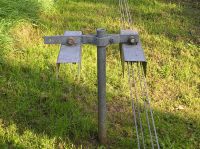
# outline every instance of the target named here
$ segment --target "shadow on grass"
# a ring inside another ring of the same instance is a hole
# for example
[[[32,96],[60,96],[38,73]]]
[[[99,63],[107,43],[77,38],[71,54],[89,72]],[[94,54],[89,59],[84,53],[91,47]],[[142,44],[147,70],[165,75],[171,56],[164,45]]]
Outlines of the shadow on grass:
[[[136,0],[134,1],[129,1],[129,5],[134,23],[134,24],[140,28],[144,27],[145,31],[153,35],[162,35],[173,41],[182,40],[186,42],[190,42],[199,43],[199,27],[200,22],[199,13],[200,13],[199,8],[199,3],[196,1],[190,0],[192,1],[182,1],[178,0],[172,1],[158,0],[156,1]],[[83,23],[78,24],[76,23],[71,23],[74,25],[69,27],[73,29],[75,25],[79,30],[83,28],[85,29],[90,28],[90,32],[92,32],[91,28],[96,28],[105,23],[97,18],[88,15],[91,10],[91,14],[96,13],[101,13],[100,7],[96,7],[99,11],[92,12],[91,7],[86,8],[87,12],[86,15],[88,17],[80,17],[77,13],[77,9],[75,12],[76,7],[72,7],[71,14],[71,16],[65,16],[68,18],[67,21],[74,22],[78,21]],[[80,0],[74,2],[85,2],[89,4],[96,4],[96,3],[105,5],[110,7],[107,8],[106,15],[110,15],[111,12],[114,18],[114,15],[116,19],[120,17],[118,1],[114,2],[111,0],[110,1],[104,0],[100,1],[94,0]],[[61,14],[66,11],[65,7],[63,6],[59,7]],[[109,25],[105,27],[111,31],[113,31],[113,26]],[[57,3],[58,6],[62,4]],[[114,13],[111,11],[117,11]],[[100,14],[104,16],[105,14]],[[89,22],[89,26],[87,22]],[[84,8],[81,9],[85,10]],[[82,26],[79,25],[82,24]]]
[[[3,120],[4,126],[8,126],[14,123],[17,127],[20,135],[26,130],[30,130],[35,133],[41,134],[45,134],[51,138],[60,138],[60,136],[64,140],[68,140],[75,141],[77,145],[81,139],[96,139],[97,131],[93,117],[95,113],[90,113],[91,109],[87,110],[87,108],[92,108],[87,98],[91,98],[91,100],[95,100],[97,98],[93,96],[96,92],[89,89],[85,86],[79,86],[78,84],[70,82],[68,79],[61,78],[58,80],[56,79],[54,74],[55,70],[53,67],[49,70],[45,71],[31,69],[26,66],[20,66],[14,67],[5,61],[6,62],[1,63],[1,67],[2,71],[1,76],[4,79],[0,82],[2,83],[0,90],[1,96],[1,100],[0,104],[1,108],[0,116]]]
[[[26,1],[22,0],[1,0],[0,3],[1,8],[0,13],[0,18],[3,19],[12,20],[16,20],[16,21],[20,19],[30,19],[36,21],[38,18],[39,11],[41,7],[37,0],[30,0]]]
[[[196,1],[181,1],[177,0],[173,1],[162,0],[152,1],[145,1],[147,0],[137,1],[138,0],[129,2],[133,7],[130,7],[131,13],[133,15],[133,19],[135,23],[140,29],[140,26],[144,27],[145,31],[153,35],[163,35],[173,41],[182,40],[184,40],[188,42],[193,41],[191,42],[199,43],[198,35],[199,33],[199,19],[200,19],[198,14],[200,13],[199,8],[200,4]]]
[[[0,91],[1,95],[0,108],[0,116],[3,121],[4,128],[14,123],[17,128],[17,133],[22,134],[27,130],[29,130],[37,135],[46,135],[50,138],[56,138],[57,146],[59,145],[59,137],[64,143],[69,141],[78,146],[82,145],[86,147],[96,148],[98,146],[97,135],[97,114],[95,103],[96,105],[96,91],[77,83],[76,81],[72,82],[68,79],[64,78],[56,79],[54,66],[47,66],[51,69],[45,70],[34,70],[22,65],[15,67],[5,61],[0,65],[2,70],[1,77],[2,78]],[[196,120],[189,117],[180,117],[172,113],[164,113],[155,109],[154,110],[154,114],[160,143],[162,148],[182,148],[187,147],[189,148],[198,146],[198,141],[200,129]],[[108,148],[131,148],[137,144],[135,135],[131,133],[134,129],[130,107],[131,105],[130,101],[118,100],[119,99],[108,100]],[[15,143],[8,139],[7,142],[7,146],[23,147],[23,144],[20,145]],[[183,141],[188,140],[187,143]]]

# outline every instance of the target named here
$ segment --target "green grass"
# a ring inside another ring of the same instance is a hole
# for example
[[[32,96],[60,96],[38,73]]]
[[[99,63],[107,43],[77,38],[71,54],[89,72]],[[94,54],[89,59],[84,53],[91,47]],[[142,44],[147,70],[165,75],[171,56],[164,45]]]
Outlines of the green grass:
[[[59,51],[59,46],[48,46],[43,44],[43,36],[48,35],[63,34],[65,30],[80,30],[85,33],[95,33],[95,29],[99,27],[103,27],[107,29],[109,33],[118,33],[120,28],[118,6],[115,2],[104,0],[97,2],[93,0],[60,0],[55,2],[51,0],[0,0],[0,117],[0,148],[104,148],[98,145],[97,138],[97,84],[96,61],[96,47],[87,45],[83,46],[83,55],[81,76],[79,81],[77,74],[77,65],[65,65],[61,66],[60,78],[56,80],[55,66],[56,58]],[[149,89],[161,148],[170,148],[175,149],[188,148],[186,149],[200,148],[200,75],[199,71],[200,67],[200,3],[196,0],[173,1],[161,0],[134,0],[130,2],[130,7],[134,21],[134,26],[138,29],[148,61],[148,73],[147,73]],[[107,73],[108,139],[107,148],[131,148],[136,147],[136,139],[132,139],[133,131],[131,112],[131,106],[127,81],[127,77],[123,78],[122,75],[118,46],[115,45],[108,48],[107,53]],[[181,110],[177,110],[180,105],[185,108]]]

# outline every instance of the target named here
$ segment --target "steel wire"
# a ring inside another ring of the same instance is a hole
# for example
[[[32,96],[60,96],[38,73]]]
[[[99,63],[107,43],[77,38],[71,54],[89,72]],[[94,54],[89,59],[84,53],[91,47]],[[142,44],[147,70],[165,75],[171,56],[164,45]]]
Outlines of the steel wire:
[[[141,97],[145,111],[145,115],[147,123],[148,129],[149,134],[152,148],[154,149],[155,146],[153,137],[154,138],[155,137],[156,144],[158,149],[160,149],[155,123],[153,115],[153,111],[151,107],[150,100],[148,96],[148,93],[146,80],[144,72],[144,70],[141,63],[137,63],[136,68],[135,68],[137,71],[137,75],[134,74],[132,62],[130,63],[129,61],[128,66],[128,78],[130,89],[130,97],[132,100],[132,110],[136,129],[136,133],[138,144],[138,148],[142,147],[141,146],[140,139],[140,135],[141,133],[142,145],[143,143],[143,148],[147,148],[145,146],[144,128],[143,127],[141,116],[141,106],[139,102],[140,97],[138,97],[138,91],[140,91],[142,97]],[[120,14],[121,14],[120,23],[120,28],[124,30],[129,29],[133,30],[133,21],[131,15],[131,14],[127,0],[119,0]],[[135,102],[133,97],[132,88],[134,88],[135,92],[135,96],[136,104],[133,103]],[[138,124],[140,127],[140,129],[138,129]],[[139,85],[139,89],[137,88]],[[139,84],[136,83],[140,82],[139,83]],[[149,116],[150,113],[150,118]]]
[[[144,74],[144,70],[141,64],[140,63],[140,68],[142,69],[141,73],[142,71],[142,78],[144,85],[144,92],[146,96],[146,100],[149,107],[150,115],[151,115],[152,123],[154,131],[155,139],[156,137],[156,142],[158,149],[160,149],[160,147],[159,143],[156,129],[155,124],[153,113],[153,109],[152,111],[150,100],[148,95],[148,91],[147,82]]]
[[[145,114],[147,122],[148,128],[149,133],[152,147],[152,149],[154,149],[154,145],[153,141],[152,132],[150,124],[148,111],[146,101],[145,95],[146,96],[144,92],[142,94],[142,95],[145,99],[144,104]],[[140,84],[140,87],[142,91],[144,90],[143,86],[142,85],[141,72],[140,74],[141,68],[139,68],[143,66],[140,65],[140,62],[139,65],[137,64],[138,71],[138,75],[140,82],[139,80]]]
[[[130,97],[132,100],[132,107],[133,117],[136,129],[136,133],[138,146],[138,149],[140,149],[140,141],[139,137],[138,128],[136,114],[135,106],[132,92],[132,87],[131,78],[131,74],[129,66],[129,63],[128,65],[128,75],[129,83],[130,93]]]
[[[133,67],[131,67],[131,71],[133,82],[135,94],[136,104],[136,109],[138,116],[140,128],[142,140],[143,146],[144,149],[146,148],[145,145],[144,136],[144,132],[142,124],[141,116],[140,105],[138,100],[139,100],[137,87],[137,83],[135,78],[134,71]]]

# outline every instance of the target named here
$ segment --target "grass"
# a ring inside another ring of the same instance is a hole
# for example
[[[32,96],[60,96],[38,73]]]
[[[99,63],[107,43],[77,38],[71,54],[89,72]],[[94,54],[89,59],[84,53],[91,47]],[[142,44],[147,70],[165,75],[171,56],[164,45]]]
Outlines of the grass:
[[[48,46],[43,44],[43,36],[48,35],[63,34],[65,30],[81,30],[85,33],[94,33],[96,28],[101,27],[105,28],[111,33],[115,33],[119,32],[119,17],[118,6],[116,2],[103,0],[100,3],[93,0],[61,0],[57,1],[49,0],[0,0],[0,117],[0,148],[104,148],[98,145],[97,138],[97,85],[96,62],[96,51],[94,46],[84,45],[81,76],[79,82],[77,76],[77,65],[62,65],[59,80],[56,79],[55,68],[56,57],[59,51],[59,46]],[[200,74],[199,76],[200,60],[200,6],[198,1],[192,0],[176,1],[158,0],[135,0],[130,2],[130,6],[134,21],[134,25],[138,29],[148,61],[148,70],[147,75],[150,94],[161,148],[169,148],[173,149],[186,148],[200,148],[200,100]],[[120,64],[118,46],[115,45],[108,48],[107,53],[107,95],[108,117],[107,128],[108,126],[108,144],[104,147],[113,148],[131,148],[136,147],[136,141],[132,137],[131,103],[129,97],[129,92],[127,82],[127,77],[123,78]],[[184,108],[179,109],[179,105]]]

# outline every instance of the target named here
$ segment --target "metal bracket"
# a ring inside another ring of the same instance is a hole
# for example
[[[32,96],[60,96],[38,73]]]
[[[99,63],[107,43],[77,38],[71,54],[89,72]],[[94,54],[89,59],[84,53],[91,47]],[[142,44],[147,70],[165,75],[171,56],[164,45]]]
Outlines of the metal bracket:
[[[124,75],[124,66],[125,68],[124,64],[125,62],[129,63],[129,62],[133,63],[137,62],[141,62],[143,66],[144,73],[146,76],[146,68],[147,64],[143,49],[142,48],[140,40],[138,39],[136,44],[135,45],[131,45],[126,43],[121,43],[120,46],[120,52],[122,65],[123,73]],[[139,34],[135,31],[129,30],[121,30],[121,35],[130,35],[130,34],[134,36],[134,35]]]
[[[138,32],[131,30],[121,30],[120,34],[107,34],[103,37],[99,37],[96,35],[82,35],[82,32],[78,31],[68,31],[62,36],[45,36],[44,38],[45,44],[60,44],[62,45],[60,51],[57,62],[59,69],[59,64],[62,63],[78,63],[80,64],[81,58],[81,45],[84,44],[92,44],[98,46],[107,46],[111,44],[120,44],[120,52],[122,65],[123,73],[124,75],[124,63],[127,62],[135,63],[136,62],[140,62],[142,63],[145,75],[146,75],[146,65],[147,65],[146,61],[139,37]],[[80,65],[79,66],[80,69]]]
[[[57,78],[58,76],[58,75],[60,64],[67,63],[78,63],[78,74],[80,73],[81,63],[81,55],[82,51],[81,47],[81,43],[79,44],[74,44],[74,42],[73,38],[69,38],[68,40],[68,44],[70,45],[61,45],[59,54],[57,60]],[[64,36],[81,36],[82,34],[82,32],[80,31],[66,31],[64,34]]]
[[[71,45],[88,44],[92,44],[98,46],[106,46],[110,44],[126,43],[129,44],[137,44],[135,43],[139,42],[139,38],[138,34],[124,34],[126,35],[120,34],[108,34],[104,36],[106,37],[98,37],[95,35],[73,35],[75,34],[70,35],[66,34],[68,35],[58,36],[45,36],[44,39],[44,43],[47,44],[59,44],[71,46]]]
[[[82,35],[82,32],[78,31],[68,31],[62,36],[48,36],[44,37],[45,44],[61,44],[60,52],[58,56],[57,63],[57,71],[61,63],[81,63],[81,44],[93,44],[97,46],[97,61],[98,83],[98,122],[98,130],[99,130],[98,134],[100,143],[105,143],[106,139],[106,127],[105,123],[106,119],[106,66],[106,46],[113,44],[120,44],[120,49],[123,71],[124,73],[124,62],[142,62],[146,75],[146,61],[142,47],[140,42],[138,33],[130,30],[122,30],[120,34],[106,34],[106,30],[102,29],[97,29],[97,35]],[[80,69],[80,64],[79,67]]]

